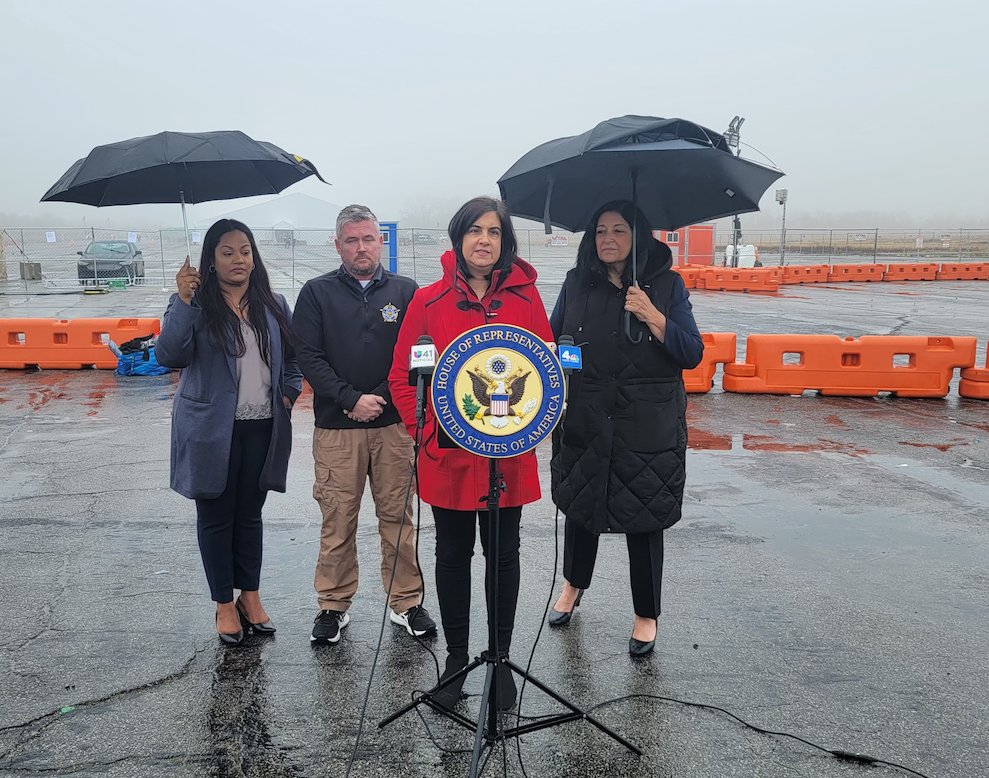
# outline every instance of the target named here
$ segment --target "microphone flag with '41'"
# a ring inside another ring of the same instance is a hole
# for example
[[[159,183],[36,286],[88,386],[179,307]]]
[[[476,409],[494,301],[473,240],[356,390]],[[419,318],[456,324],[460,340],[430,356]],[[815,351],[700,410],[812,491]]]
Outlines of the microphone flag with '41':
[[[491,458],[505,458],[527,453],[548,437],[560,419],[566,400],[566,385],[563,366],[550,345],[528,330],[511,325],[492,325],[471,329],[455,338],[438,357],[432,380],[431,400],[438,424],[457,446],[480,456]]]

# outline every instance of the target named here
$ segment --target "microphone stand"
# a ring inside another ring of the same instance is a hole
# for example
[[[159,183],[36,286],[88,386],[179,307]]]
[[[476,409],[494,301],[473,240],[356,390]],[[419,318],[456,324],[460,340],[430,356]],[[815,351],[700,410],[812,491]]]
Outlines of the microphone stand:
[[[507,739],[577,720],[584,720],[641,757],[641,750],[580,708],[538,680],[499,652],[497,642],[498,620],[498,564],[500,544],[500,496],[505,487],[497,458],[489,458],[489,473],[488,494],[479,498],[486,503],[489,515],[488,526],[489,546],[485,561],[486,580],[489,584],[487,599],[488,649],[461,670],[378,723],[379,730],[423,704],[474,733],[474,742],[468,778],[478,778],[481,756],[485,748],[493,748],[499,739]],[[512,672],[537,688],[569,710],[569,712],[543,717],[536,721],[511,727],[500,727],[497,673]],[[486,669],[478,716],[476,721],[434,702],[433,695],[483,665]]]

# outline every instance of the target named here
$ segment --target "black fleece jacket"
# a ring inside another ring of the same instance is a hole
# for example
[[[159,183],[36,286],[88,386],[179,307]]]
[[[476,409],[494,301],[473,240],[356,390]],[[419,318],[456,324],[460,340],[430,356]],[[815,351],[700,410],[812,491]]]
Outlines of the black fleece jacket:
[[[381,427],[400,422],[400,416],[391,401],[388,379],[396,339],[407,308],[417,288],[415,280],[380,269],[366,289],[341,267],[307,282],[300,292],[293,312],[292,329],[298,361],[304,376],[314,390],[315,427],[331,429]],[[365,393],[382,395],[388,403],[379,418],[367,423],[353,421],[345,415]]]

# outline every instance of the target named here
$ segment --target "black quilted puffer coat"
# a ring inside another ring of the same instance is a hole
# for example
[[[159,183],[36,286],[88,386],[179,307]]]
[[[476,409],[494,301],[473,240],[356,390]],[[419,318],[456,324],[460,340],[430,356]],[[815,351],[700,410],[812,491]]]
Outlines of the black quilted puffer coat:
[[[615,287],[598,268],[570,271],[553,316],[554,333],[570,335],[583,351],[583,369],[571,376],[567,416],[555,433],[551,468],[553,500],[566,516],[593,533],[645,533],[668,528],[681,518],[687,439],[685,391],[680,371],[697,366],[704,350],[681,277],[670,269],[672,261],[669,247],[655,240],[639,273],[639,285],[668,320],[664,344],[657,341],[646,327],[633,318],[633,332],[642,332],[642,342],[633,345],[623,334],[624,290]]]

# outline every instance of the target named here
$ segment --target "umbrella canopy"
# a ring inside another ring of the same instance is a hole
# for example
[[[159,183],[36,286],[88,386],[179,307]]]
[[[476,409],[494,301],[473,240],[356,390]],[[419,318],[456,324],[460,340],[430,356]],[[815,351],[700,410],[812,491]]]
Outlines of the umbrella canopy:
[[[761,196],[784,172],[734,156],[722,135],[684,119],[634,116],[625,116],[606,120],[584,134],[548,141],[525,154],[497,182],[512,215],[544,222],[548,233],[552,225],[575,232],[584,230],[596,209],[609,200],[626,199],[635,202],[655,229],[673,229],[702,221],[757,210]]]
[[[181,203],[188,250],[188,230],[185,204],[277,193],[312,174],[326,183],[313,164],[270,143],[254,140],[239,130],[198,133],[165,132],[96,147],[84,158],[79,160],[50,188],[40,201],[59,201],[101,206],[159,203]]]
[[[154,203],[194,203],[276,193],[311,175],[322,178],[312,163],[267,142],[255,141],[239,130],[198,133],[163,132],[94,148],[87,157],[76,162],[43,197],[42,201],[60,201],[102,206]]]

